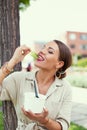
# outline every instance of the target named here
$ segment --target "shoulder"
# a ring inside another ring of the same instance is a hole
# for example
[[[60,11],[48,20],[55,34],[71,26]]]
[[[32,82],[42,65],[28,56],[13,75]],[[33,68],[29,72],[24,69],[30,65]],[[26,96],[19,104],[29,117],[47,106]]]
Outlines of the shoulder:
[[[34,77],[35,73],[33,72],[20,71],[16,71],[10,74],[3,80],[3,84],[14,84],[19,85],[21,83],[25,83],[25,81],[30,81],[34,79]]]
[[[70,87],[71,89],[71,85],[64,77],[63,81],[63,85],[67,87]]]
[[[56,81],[56,85],[59,86],[61,87],[59,88],[62,88],[64,92],[67,92],[70,93],[68,92],[72,93],[72,87],[70,83],[64,78],[65,79],[58,79],[57,77]]]
[[[7,76],[4,80],[5,83],[9,82],[10,80],[10,82],[12,81],[16,82],[14,81],[20,81],[23,77],[24,79],[24,75],[26,75],[25,72],[20,71],[16,71],[12,73]]]
[[[72,95],[72,87],[70,83],[65,79],[63,79],[63,84],[64,90],[67,95]]]
[[[16,71],[12,73],[7,77],[11,77],[16,79],[17,77],[18,79],[24,77],[26,74],[26,72],[22,71]]]
[[[35,76],[35,71],[25,72],[27,71],[15,71],[17,72],[13,72],[10,76],[15,79],[17,80],[28,79],[33,79]]]

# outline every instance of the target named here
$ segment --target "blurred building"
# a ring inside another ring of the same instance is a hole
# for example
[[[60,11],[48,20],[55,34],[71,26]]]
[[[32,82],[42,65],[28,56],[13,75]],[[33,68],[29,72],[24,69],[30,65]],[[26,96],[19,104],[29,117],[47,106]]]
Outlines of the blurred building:
[[[73,55],[77,54],[82,56],[83,57],[87,57],[87,33],[85,32],[81,32],[67,31],[65,36],[66,44],[69,45],[70,49],[71,47],[71,51]]]
[[[67,31],[62,33],[61,33],[58,38],[58,40],[61,40],[62,41],[70,47],[72,54],[73,55],[79,55],[81,57],[87,57],[87,32],[81,32],[71,31]],[[34,48],[36,52],[40,52],[38,51],[42,49],[42,48],[46,43],[46,41],[36,41],[34,44]]]

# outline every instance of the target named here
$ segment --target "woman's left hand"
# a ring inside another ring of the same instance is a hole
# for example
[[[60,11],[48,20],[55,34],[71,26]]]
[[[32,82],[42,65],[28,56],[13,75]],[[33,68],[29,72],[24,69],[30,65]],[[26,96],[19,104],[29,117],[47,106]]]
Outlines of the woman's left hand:
[[[23,112],[29,119],[37,121],[42,124],[45,124],[48,120],[48,116],[47,118],[48,114],[48,110],[44,108],[42,112],[43,113],[34,113],[31,111],[26,111],[23,107],[22,110]]]

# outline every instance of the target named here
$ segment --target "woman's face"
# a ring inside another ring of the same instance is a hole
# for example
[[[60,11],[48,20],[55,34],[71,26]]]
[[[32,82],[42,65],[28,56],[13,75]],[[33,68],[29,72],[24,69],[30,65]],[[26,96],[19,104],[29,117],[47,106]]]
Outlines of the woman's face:
[[[59,60],[58,62],[59,53],[59,49],[57,44],[53,41],[48,43],[47,43],[39,53],[38,56],[39,54],[38,58],[35,62],[35,66],[40,68],[43,69],[51,70],[54,69],[56,70],[58,68]]]

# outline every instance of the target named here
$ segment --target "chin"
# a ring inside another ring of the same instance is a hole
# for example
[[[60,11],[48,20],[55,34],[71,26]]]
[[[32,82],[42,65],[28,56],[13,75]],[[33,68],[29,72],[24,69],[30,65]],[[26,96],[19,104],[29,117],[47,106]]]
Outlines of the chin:
[[[35,67],[42,68],[41,65],[35,64],[34,63]]]
[[[45,68],[41,65],[37,63],[34,63],[35,67],[42,69],[43,69]]]

